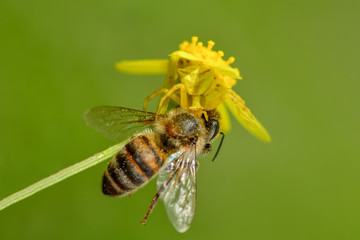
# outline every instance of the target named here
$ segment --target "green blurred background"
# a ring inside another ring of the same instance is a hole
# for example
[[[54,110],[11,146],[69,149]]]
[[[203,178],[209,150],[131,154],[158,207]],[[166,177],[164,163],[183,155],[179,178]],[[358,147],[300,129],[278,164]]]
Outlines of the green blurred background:
[[[154,181],[129,198],[113,199],[102,195],[100,189],[101,176],[106,166],[105,162],[39,193],[0,212],[0,239],[255,239],[360,239],[360,211],[359,96],[359,6],[359,1],[216,1],[212,0],[184,1],[47,1],[43,0],[23,1],[2,0],[0,4],[0,129],[1,133],[0,156],[0,199],[36,181],[114,144],[84,124],[82,116],[87,109],[99,105],[117,105],[140,109],[145,96],[162,86],[163,76],[135,76],[122,74],[113,69],[114,62],[121,60],[163,58],[178,48],[179,43],[197,34],[202,42],[215,41],[215,50],[223,50],[226,58],[234,55],[236,60],[233,66],[239,68],[244,79],[236,84],[235,89],[272,135],[273,143],[264,144],[249,134],[232,117],[233,127],[226,139],[217,162],[201,159],[198,175],[198,191],[197,212],[191,228],[184,234],[177,233],[171,225],[161,203],[156,207],[146,227],[139,224],[156,190]]]

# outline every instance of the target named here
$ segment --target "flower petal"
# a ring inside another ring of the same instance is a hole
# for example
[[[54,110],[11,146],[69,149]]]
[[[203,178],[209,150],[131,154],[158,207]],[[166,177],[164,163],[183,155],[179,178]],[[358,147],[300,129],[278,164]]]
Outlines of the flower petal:
[[[177,56],[177,57],[186,59],[194,61],[203,61],[202,59],[194,57],[192,54],[182,51],[176,51],[174,52],[169,55],[170,57]]]
[[[217,72],[230,77],[237,79],[242,79],[242,78],[238,69],[237,68],[233,68],[229,66],[224,66],[211,64],[207,62],[204,62],[205,65],[209,66],[215,70]]]
[[[266,130],[250,111],[245,105],[243,100],[238,96],[234,97],[235,96],[231,96],[231,98],[225,100],[226,105],[235,117],[248,131],[261,140],[265,142],[269,142],[271,141],[271,137],[270,136]]]
[[[226,133],[231,129],[231,125],[229,115],[224,103],[221,103],[216,109],[219,114],[220,114],[220,119],[219,119],[221,130],[222,132]]]
[[[169,60],[165,59],[153,59],[149,60],[140,60],[126,61],[116,62],[115,67],[118,71],[130,74],[155,74],[153,75],[162,74],[166,74],[168,70],[168,66]]]

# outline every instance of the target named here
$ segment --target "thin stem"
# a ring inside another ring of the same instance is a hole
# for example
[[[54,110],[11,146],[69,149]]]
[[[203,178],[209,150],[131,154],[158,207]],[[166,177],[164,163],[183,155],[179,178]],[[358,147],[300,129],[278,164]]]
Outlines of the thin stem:
[[[31,185],[5,198],[0,201],[0,211],[11,205],[28,197],[36,193],[57,183],[67,178],[87,169],[109,158],[114,155],[124,146],[127,140],[115,145],[84,160],[60,171]]]

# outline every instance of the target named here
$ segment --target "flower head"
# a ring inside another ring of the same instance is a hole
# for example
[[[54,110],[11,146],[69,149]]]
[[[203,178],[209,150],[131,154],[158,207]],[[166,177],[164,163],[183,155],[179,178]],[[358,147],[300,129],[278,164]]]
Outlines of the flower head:
[[[179,45],[180,51],[183,51],[190,54],[195,58],[202,62],[206,65],[212,66],[216,66],[218,68],[223,68],[229,70],[230,65],[230,64],[234,63],[235,59],[234,57],[229,57],[226,61],[223,59],[224,53],[223,51],[216,51],[212,50],[212,49],[215,44],[213,41],[208,41],[208,43],[207,47],[203,46],[203,42],[198,42],[198,37],[194,36],[193,38],[192,36],[191,42],[185,41]],[[234,73],[235,77],[241,79],[239,70],[236,68],[232,68],[232,70],[230,70]]]
[[[257,120],[245,105],[245,101],[232,90],[238,79],[242,79],[239,70],[230,66],[235,60],[234,56],[224,60],[224,51],[213,51],[214,41],[209,41],[206,47],[202,42],[198,42],[198,37],[191,37],[191,42],[185,41],[180,44],[178,50],[170,54],[170,60],[147,60],[123,61],[116,64],[116,68],[120,71],[128,73],[139,74],[166,74],[164,87],[151,94],[144,102],[144,109],[149,100],[160,94],[164,94],[160,101],[158,108],[158,113],[164,113],[168,110],[170,98],[183,108],[197,113],[206,115],[208,111],[217,110],[221,116],[221,124],[224,132],[230,128],[230,122],[225,105],[242,125],[253,134],[265,142],[269,142],[271,139],[265,128]]]
[[[208,45],[205,47],[202,42],[198,42],[198,37],[194,36],[191,40],[191,42],[185,41],[179,45],[180,50],[174,52],[169,55],[170,57],[175,56],[179,57],[181,59],[185,59],[192,62],[190,64],[196,63],[205,65],[214,70],[218,78],[222,79],[226,82],[226,86],[230,88],[236,84],[236,79],[242,79],[239,70],[230,66],[235,60],[234,56],[229,58],[226,61],[223,59],[224,53],[223,51],[217,51],[211,50],[215,44],[213,41],[208,41]]]

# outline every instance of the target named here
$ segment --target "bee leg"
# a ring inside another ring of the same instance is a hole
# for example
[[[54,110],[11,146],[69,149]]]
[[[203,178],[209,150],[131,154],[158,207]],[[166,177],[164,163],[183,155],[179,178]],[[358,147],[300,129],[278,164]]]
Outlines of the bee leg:
[[[160,99],[158,108],[157,113],[157,115],[161,113],[162,109],[162,106],[167,99],[174,95],[174,93],[178,90],[180,90],[180,104],[181,108],[186,109],[187,109],[187,94],[186,89],[184,84],[179,83],[179,84],[174,85],[171,89],[169,89],[167,93]]]
[[[146,213],[146,214],[143,219],[142,218],[141,224],[145,225],[148,218],[150,214],[156,205],[157,202],[160,196],[160,192],[157,192],[153,199],[152,200],[150,205]]]
[[[148,218],[150,214],[156,205],[160,196],[169,183],[174,177],[178,171],[178,168],[175,168],[172,173],[170,177],[164,182],[158,190],[151,202],[149,207],[147,211],[145,216],[144,217],[141,222],[141,224],[145,225]]]
[[[169,92],[169,90],[165,88],[161,88],[154,92],[150,95],[144,100],[143,109],[145,111],[146,111],[147,103],[151,100],[158,95],[165,93],[165,94]],[[178,104],[180,104],[180,100],[178,96],[174,95],[172,95],[169,97],[173,100]]]

